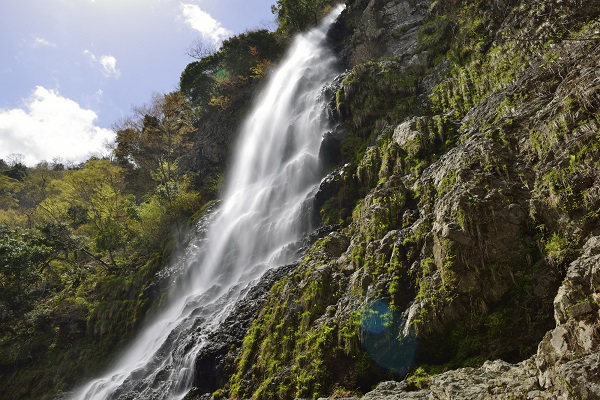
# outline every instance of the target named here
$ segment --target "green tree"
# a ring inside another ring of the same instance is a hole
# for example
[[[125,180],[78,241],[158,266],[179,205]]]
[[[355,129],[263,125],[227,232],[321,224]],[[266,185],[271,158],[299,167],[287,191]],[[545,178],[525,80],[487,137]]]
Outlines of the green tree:
[[[222,47],[219,52],[221,55],[221,67],[226,70],[230,76],[249,77],[251,74],[251,68],[255,66],[262,60],[274,60],[282,53],[282,47],[273,34],[266,30],[258,30],[244,33],[230,38],[224,41]]]
[[[23,181],[23,185],[19,193],[19,210],[22,215],[27,218],[27,228],[33,228],[37,223],[35,217],[37,206],[52,193],[53,189],[52,182],[57,179],[61,178],[63,174],[62,171],[53,170],[46,161],[38,163],[34,168],[29,168],[27,175]]]
[[[221,48],[215,52],[189,64],[182,73],[180,80],[180,88],[182,93],[198,106],[204,107],[208,104],[217,104],[216,99],[221,99],[235,95],[241,85],[245,85],[253,78],[259,78],[263,76],[270,63],[278,57],[283,52],[283,46],[272,33],[266,30],[258,30],[244,33],[230,38],[224,41]],[[195,53],[203,54],[199,50]]]
[[[21,181],[24,180],[27,175],[28,170],[26,166],[21,163],[17,163],[13,165],[8,169],[3,174],[13,179]]]
[[[156,95],[150,105],[134,109],[135,115],[123,123],[117,133],[117,145],[115,151],[115,156],[120,164],[127,167],[131,172],[129,177],[133,179],[151,178],[170,200],[176,195],[174,191],[174,183],[179,179],[178,174],[177,161],[191,146],[191,138],[195,130],[193,112],[184,96],[179,92],[174,92],[164,95]],[[142,191],[146,192],[151,191],[147,184]]]
[[[333,2],[325,0],[277,0],[276,4],[272,6],[272,11],[277,17],[279,24],[278,31],[284,34],[290,34],[301,31],[304,31],[317,24],[319,19],[327,8]]]
[[[215,54],[203,58],[199,61],[195,61],[187,65],[180,78],[180,89],[184,95],[196,104],[203,105],[208,104],[211,98],[215,95],[217,86],[217,74],[219,70],[219,66],[221,61],[221,55]]]
[[[128,210],[135,204],[131,197],[124,192],[125,187],[123,169],[119,166],[107,160],[93,159],[85,163],[81,169],[65,171],[63,180],[53,180],[53,194],[39,203],[37,210],[40,222],[61,224],[65,226],[69,224],[77,229],[78,235],[83,235],[91,239],[92,248],[88,249],[82,246],[82,250],[112,271],[119,269],[119,260],[117,256],[121,253],[122,259],[130,238],[131,215]],[[108,264],[101,260],[104,254],[110,259]]]
[[[0,209],[8,209],[15,208],[19,206],[18,194],[21,190],[23,186],[21,182],[15,179],[9,177],[5,175],[0,175]]]
[[[41,279],[40,268],[47,260],[51,252],[51,248],[44,244],[41,236],[37,231],[16,229],[0,224],[0,304],[4,306],[5,310],[18,311],[29,303],[34,289]]]

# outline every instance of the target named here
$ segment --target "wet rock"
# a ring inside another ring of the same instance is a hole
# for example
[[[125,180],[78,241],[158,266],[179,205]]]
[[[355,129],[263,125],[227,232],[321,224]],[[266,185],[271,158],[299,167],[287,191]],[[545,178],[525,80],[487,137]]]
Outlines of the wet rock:
[[[295,270],[298,265],[289,265],[267,271],[257,284],[249,292],[246,296],[235,305],[234,309],[216,331],[210,334],[206,340],[207,344],[202,348],[196,358],[195,365],[195,376],[194,387],[188,396],[211,393],[221,387],[225,383],[232,371],[233,363],[248,328],[263,304],[272,285]]]
[[[349,163],[335,169],[322,179],[314,199],[314,207],[316,210],[320,210],[324,203],[329,199],[336,195],[345,184],[349,168]]]
[[[325,133],[319,151],[319,159],[321,163],[321,167],[326,171],[330,171],[334,166],[339,165],[342,160],[340,145],[347,135],[347,131],[340,125],[338,125],[331,130]]]

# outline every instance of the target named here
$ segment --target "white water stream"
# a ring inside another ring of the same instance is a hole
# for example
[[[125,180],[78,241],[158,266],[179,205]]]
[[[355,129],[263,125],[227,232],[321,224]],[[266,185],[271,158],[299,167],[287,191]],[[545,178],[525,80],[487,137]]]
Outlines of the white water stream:
[[[326,32],[344,7],[338,6],[318,28],[297,37],[280,66],[273,72],[243,126],[219,211],[214,215],[204,239],[198,239],[187,248],[181,282],[171,296],[170,304],[146,327],[105,375],[88,383],[74,394],[72,399],[90,400],[119,399],[181,399],[193,386],[195,358],[204,343],[203,337],[225,319],[233,306],[268,269],[294,261],[299,241],[311,228],[307,210],[321,177],[318,154],[322,136],[329,127],[322,87],[335,78],[335,59],[326,44]]]

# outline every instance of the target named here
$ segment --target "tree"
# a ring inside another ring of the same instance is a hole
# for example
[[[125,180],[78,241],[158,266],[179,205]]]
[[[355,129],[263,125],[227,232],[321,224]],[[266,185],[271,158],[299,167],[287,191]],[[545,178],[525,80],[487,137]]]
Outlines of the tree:
[[[5,225],[0,224],[0,303],[11,310],[18,311],[29,302],[32,289],[41,279],[39,268],[47,259],[51,252],[50,248],[44,244],[41,236],[35,231],[16,229],[10,228]]]
[[[206,105],[214,95],[217,85],[216,75],[219,70],[219,65],[221,61],[221,56],[217,53],[205,57],[198,61],[193,62],[187,65],[180,78],[180,89],[185,96],[195,103],[201,105]]]
[[[25,164],[25,157],[23,154],[19,153],[12,153],[7,156],[9,166],[12,167],[18,164]]]
[[[124,186],[122,169],[108,160],[92,160],[85,163],[85,167],[81,170],[66,172],[64,180],[71,192],[70,204],[76,204],[88,210],[88,224],[91,228],[91,233],[97,251],[107,254],[113,267],[117,267],[115,253],[123,248],[127,243],[128,235],[127,204],[128,200],[123,193]]]
[[[235,76],[248,77],[251,73],[251,69],[259,62],[263,60],[272,60],[277,58],[282,52],[282,47],[272,33],[266,30],[258,30],[256,31],[250,31],[230,38],[224,41],[220,53],[222,54],[221,67],[228,71],[229,76]]]
[[[138,175],[149,177],[158,185],[169,201],[175,196],[173,185],[179,178],[178,174],[177,161],[191,146],[191,137],[195,130],[193,113],[187,101],[181,92],[173,92],[162,96],[154,98],[152,104],[136,110],[137,118],[133,118],[117,132],[117,145],[115,151],[115,155],[120,164],[127,166],[131,169],[138,169]]]
[[[217,46],[214,43],[205,41],[200,39],[196,39],[187,51],[186,54],[190,57],[197,60],[201,60],[208,57],[213,54],[215,54],[218,50]]]
[[[181,75],[180,88],[182,93],[197,105],[205,106],[213,99],[226,96],[233,96],[238,89],[238,85],[243,85],[251,78],[262,77],[266,68],[272,60],[276,59],[283,51],[283,47],[272,33],[263,29],[248,32],[232,37],[224,41],[221,48],[216,52],[189,64]],[[262,73],[257,73],[256,67],[260,67]]]
[[[123,168],[107,160],[92,159],[86,162],[81,169],[64,171],[64,179],[53,181],[52,186],[53,191],[51,195],[39,203],[36,211],[39,220],[46,224],[58,224],[62,226],[71,226],[79,234],[91,239],[87,249],[84,245],[82,250],[113,271],[120,267],[118,255],[124,251],[129,242],[131,234],[130,230],[131,218],[128,210],[134,202],[124,191]],[[107,256],[109,260],[108,264],[101,260],[101,256]]]
[[[4,175],[16,180],[23,181],[27,175],[28,170],[26,166],[24,164],[20,163],[14,163],[9,169],[4,172]]]
[[[9,177],[5,175],[0,175],[0,209],[10,209],[18,207],[19,205],[18,193],[20,192],[24,184],[15,179]]]
[[[48,163],[44,161],[39,163],[33,168],[29,168],[26,178],[23,181],[23,185],[18,197],[19,201],[20,210],[28,219],[30,228],[34,226],[35,222],[34,218],[35,210],[39,204],[51,194],[53,190],[52,183],[53,181],[62,177],[63,172],[52,169]]]
[[[272,12],[276,15],[280,25],[278,31],[288,35],[300,31],[304,31],[317,24],[319,19],[322,15],[327,5],[331,5],[332,1],[322,0],[277,0],[276,4],[272,6]]]

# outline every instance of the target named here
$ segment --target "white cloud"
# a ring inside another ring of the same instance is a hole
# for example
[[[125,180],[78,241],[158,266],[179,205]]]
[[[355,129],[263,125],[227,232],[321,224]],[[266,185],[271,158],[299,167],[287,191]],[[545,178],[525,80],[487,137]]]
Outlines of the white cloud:
[[[57,91],[50,90],[38,85],[31,97],[25,100],[25,107],[21,109],[0,110],[0,158],[4,158],[11,153],[20,153],[25,155],[27,164],[32,165],[43,160],[50,160],[56,157],[78,162],[86,160],[90,155],[102,152],[106,143],[114,141],[114,134],[111,130],[98,127],[93,124],[98,117],[94,111],[82,108],[79,104],[72,100],[61,96]]]
[[[117,77],[120,75],[120,71],[118,70],[116,65],[117,61],[115,57],[110,55],[101,56],[99,61],[102,67],[104,72],[109,76],[113,76]]]
[[[117,61],[115,57],[111,55],[105,55],[98,57],[87,49],[83,53],[89,57],[92,61],[100,66],[100,69],[104,76],[109,77],[119,78],[121,73],[117,66]]]
[[[34,35],[32,45],[34,48],[47,47],[56,47],[56,44],[49,42],[47,39],[35,36]]]
[[[181,3],[180,6],[182,15],[187,25],[201,34],[203,38],[219,46],[225,38],[231,36],[232,32],[223,27],[220,22],[216,20],[209,14],[196,5],[192,4],[187,4]]]

